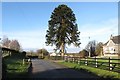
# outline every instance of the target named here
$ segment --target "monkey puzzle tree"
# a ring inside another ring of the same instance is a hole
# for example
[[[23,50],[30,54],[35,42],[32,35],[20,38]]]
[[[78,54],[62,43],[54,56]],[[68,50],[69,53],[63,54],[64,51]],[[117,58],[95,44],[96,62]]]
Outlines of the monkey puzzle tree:
[[[76,21],[75,15],[72,10],[72,9],[67,6],[67,5],[61,4],[63,5],[60,5],[56,8],[54,10],[51,15],[50,20],[48,22],[48,28],[46,36],[46,44],[49,45],[51,44],[52,47],[53,43],[56,47],[56,48],[61,50],[61,56],[64,56],[65,49],[65,45],[68,44],[69,46],[72,42],[76,47],[79,47],[80,43],[80,39],[79,38],[80,32],[78,31],[78,27]]]

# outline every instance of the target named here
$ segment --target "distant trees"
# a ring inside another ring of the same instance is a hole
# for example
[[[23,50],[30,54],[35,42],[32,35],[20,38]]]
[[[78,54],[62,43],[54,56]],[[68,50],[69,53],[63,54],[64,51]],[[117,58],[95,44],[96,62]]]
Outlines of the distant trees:
[[[7,36],[3,36],[2,42],[2,46],[7,47],[8,48],[11,41],[9,40]]]
[[[78,30],[78,27],[76,21],[75,15],[72,10],[72,9],[67,6],[68,5],[61,4],[63,5],[60,5],[56,8],[54,10],[51,15],[50,20],[48,22],[48,28],[46,36],[46,44],[49,45],[51,44],[52,45],[54,44],[56,47],[56,49],[60,49],[61,53],[61,56],[64,56],[65,50],[65,46],[66,44],[70,45],[72,43],[76,46],[78,47],[80,45],[80,41],[79,37],[80,33]]]
[[[49,54],[49,53],[46,49],[42,48],[44,49],[39,49],[37,50],[38,56],[39,58],[43,58]]]
[[[20,45],[18,41],[16,40],[12,40],[10,43],[9,47],[11,47],[9,48],[15,50],[19,51],[20,49]]]
[[[89,52],[89,55],[90,57],[95,56],[95,52],[96,46],[97,44],[95,40],[91,41],[88,41],[90,42],[86,45],[85,50]]]
[[[104,54],[102,54],[103,48],[103,43],[101,42],[97,43],[94,39],[93,41],[91,41],[86,45],[85,50],[87,50],[90,54],[88,55],[92,57],[93,56],[99,56]]]
[[[89,56],[89,52],[87,50],[83,49],[83,50],[79,52],[79,56],[82,57],[84,57]]]
[[[96,56],[103,55],[102,53],[103,49],[103,44],[104,43],[100,42],[96,45],[95,54]]]
[[[2,40],[2,46],[8,48],[19,51],[21,48],[20,44],[19,44],[18,40],[8,40],[10,39],[6,36],[4,36]]]
[[[26,53],[27,56],[38,56],[37,52],[36,52],[32,50],[28,51]]]

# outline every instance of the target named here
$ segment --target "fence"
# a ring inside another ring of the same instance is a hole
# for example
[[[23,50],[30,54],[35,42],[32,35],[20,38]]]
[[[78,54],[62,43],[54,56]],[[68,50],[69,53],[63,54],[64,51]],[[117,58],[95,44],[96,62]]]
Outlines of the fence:
[[[113,59],[109,57],[110,58],[99,58],[93,57],[95,58],[91,58],[85,57],[87,58],[75,57],[67,57],[66,56],[65,61],[68,62],[76,63],[80,65],[85,65],[98,68],[108,70],[112,71],[111,70],[113,71],[118,72],[120,73],[120,59]]]

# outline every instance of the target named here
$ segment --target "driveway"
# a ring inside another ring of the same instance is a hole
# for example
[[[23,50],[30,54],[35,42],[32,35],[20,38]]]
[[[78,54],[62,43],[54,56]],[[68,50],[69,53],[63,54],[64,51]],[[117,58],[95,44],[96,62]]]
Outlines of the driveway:
[[[72,69],[66,67],[55,63],[47,60],[36,59],[32,59],[32,71],[30,77],[31,78],[37,78],[35,79],[40,78],[48,79],[49,80],[50,78],[54,79],[52,78],[56,79],[61,78],[74,78],[78,79],[83,78],[85,79],[86,77],[86,79],[91,78],[91,79],[95,78],[99,78],[98,77],[94,75],[83,71],[79,71]]]

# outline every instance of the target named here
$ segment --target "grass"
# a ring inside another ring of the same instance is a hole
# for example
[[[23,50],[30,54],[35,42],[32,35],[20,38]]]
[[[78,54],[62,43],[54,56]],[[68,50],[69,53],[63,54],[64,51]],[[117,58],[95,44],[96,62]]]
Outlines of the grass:
[[[105,58],[107,59],[97,59],[97,62],[98,68],[106,70],[109,70],[109,59]],[[120,71],[120,65],[115,63],[120,63],[120,60],[110,60],[110,62],[114,63],[111,65],[115,66],[113,70],[111,71],[118,72]],[[87,60],[88,64],[87,62],[88,66],[93,67],[97,66],[96,65],[96,63],[95,58],[88,58]],[[82,65],[85,65],[86,59],[84,58],[83,57],[80,61],[81,66]],[[72,62],[72,61],[71,60],[71,62]],[[76,63],[77,63],[77,62],[76,61]]]
[[[11,78],[22,77],[27,76],[28,69],[29,63],[25,62],[25,64],[23,64],[23,59],[24,57],[19,55],[17,56],[10,56],[4,59],[5,63],[7,67],[7,72],[6,76],[7,78]],[[19,54],[19,53],[18,52],[18,54]]]
[[[6,53],[2,54],[2,58],[3,57],[9,56],[9,53]]]
[[[97,62],[109,62],[109,60],[110,59],[97,59]],[[120,61],[120,60],[110,60],[111,62],[115,63],[119,63]],[[93,59],[91,59],[93,58],[89,59],[90,58],[86,59],[89,61],[95,61],[94,57]],[[85,60],[84,58],[80,60]]]
[[[92,73],[102,78],[109,78],[113,80],[116,79],[120,79],[120,76],[117,75],[120,75],[120,73],[109,71],[96,68],[87,66],[85,65],[79,65],[75,63],[65,62],[58,62],[58,63],[66,66],[70,68],[73,68],[79,70],[84,70],[90,73]]]

